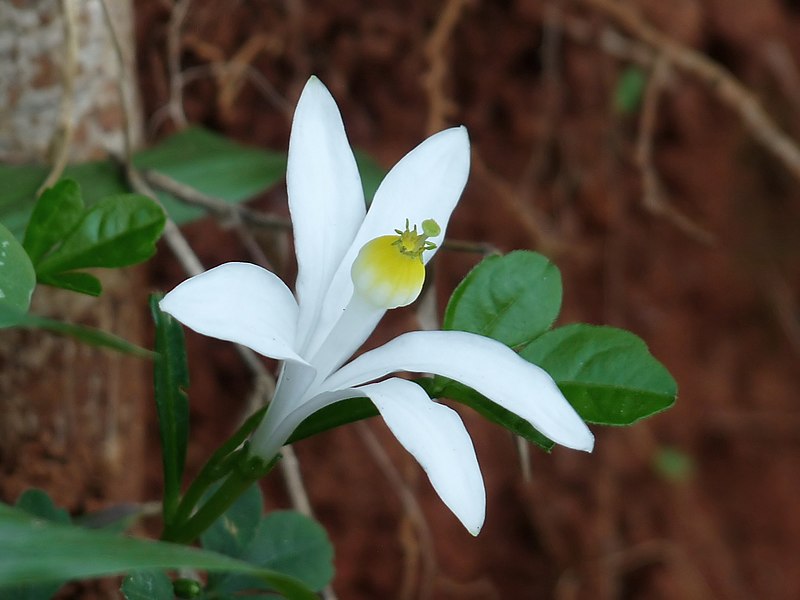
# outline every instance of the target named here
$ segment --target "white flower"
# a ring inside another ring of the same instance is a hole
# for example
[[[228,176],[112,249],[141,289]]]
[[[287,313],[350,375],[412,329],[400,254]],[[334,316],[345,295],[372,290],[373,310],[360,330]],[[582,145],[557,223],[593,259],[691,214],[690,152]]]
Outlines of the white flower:
[[[276,275],[253,264],[227,263],[183,282],[163,298],[160,308],[199,333],[245,345],[263,355],[285,361],[272,403],[251,441],[252,452],[268,460],[274,457],[302,420],[334,402],[357,396],[369,397],[401,444],[421,463],[437,493],[471,533],[477,536],[485,516],[485,489],[471,440],[456,412],[430,399],[420,387],[405,379],[391,378],[371,384],[391,373],[403,371],[439,374],[462,382],[530,422],[538,430],[562,446],[591,451],[593,436],[545,371],[529,363],[497,341],[469,333],[449,331],[409,332],[345,364],[371,333],[387,309],[412,302],[421,290],[425,263],[433,257],[466,182],[469,168],[469,141],[465,127],[448,129],[430,137],[404,157],[387,175],[366,212],[360,177],[336,104],[325,86],[313,76],[303,91],[294,116],[288,156],[287,184],[298,265],[296,297]]]

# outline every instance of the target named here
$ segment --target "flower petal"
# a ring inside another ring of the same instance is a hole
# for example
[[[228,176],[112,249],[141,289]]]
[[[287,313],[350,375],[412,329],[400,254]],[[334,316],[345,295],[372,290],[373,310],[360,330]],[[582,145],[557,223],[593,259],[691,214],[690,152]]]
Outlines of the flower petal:
[[[268,460],[274,457],[299,424],[318,410],[345,399],[365,396],[370,398],[399,442],[413,455],[427,473],[432,485],[443,501],[473,535],[478,534],[484,522],[486,498],[482,477],[471,440],[458,414],[450,408],[432,401],[420,387],[406,380],[393,378],[386,381],[351,389],[340,389],[322,393],[304,403],[283,419],[271,418],[272,406],[250,441],[250,451]]]
[[[281,397],[279,389],[264,418],[250,439],[250,448],[252,453],[266,460],[274,458],[298,426],[307,418],[322,408],[342,400],[355,397],[365,397],[364,393],[357,389],[344,389],[324,392],[302,402],[297,401],[286,396]],[[287,363],[287,369],[292,365]],[[282,379],[286,372],[282,372]]]
[[[466,184],[470,165],[470,146],[466,128],[462,126],[442,131],[428,138],[410,152],[391,169],[379,187],[367,214],[348,253],[357,253],[364,244],[378,236],[392,234],[396,228],[402,229],[407,218],[412,225],[420,226],[425,219],[434,219],[441,229],[439,235],[429,240],[438,245],[444,238],[448,222]],[[432,257],[435,251],[429,251],[423,256],[426,261]]]
[[[329,284],[364,218],[365,208],[362,184],[354,156],[348,142],[338,107],[325,86],[315,77],[311,77],[303,90],[295,112],[290,139],[287,170],[287,189],[294,234],[298,268],[296,291],[300,309],[298,329],[299,348],[303,349],[308,335],[312,333]]]
[[[557,443],[580,450],[591,451],[594,441],[593,436],[586,425],[563,396],[552,378],[542,369],[524,360],[502,343],[479,335],[456,331],[419,331],[404,334],[384,345],[360,356],[334,373],[321,385],[321,389],[336,389],[355,386],[379,378],[396,371],[431,372],[451,378],[469,386],[493,401],[530,422],[536,429]]]
[[[386,310],[375,306],[356,293],[342,313],[338,321],[326,340],[310,359],[311,364],[317,369],[318,381],[322,381],[328,375],[347,361],[371,334],[384,314]]]
[[[442,500],[472,535],[478,535],[484,522],[486,502],[484,485],[472,442],[458,414],[453,410],[429,399],[426,393],[416,384],[402,379],[394,378],[382,382],[357,388],[368,396],[378,409],[389,428],[406,450],[413,455],[427,473],[432,485]]]
[[[298,307],[291,292],[277,276],[261,267],[247,263],[232,262],[224,264],[184,281],[164,297],[160,303],[161,309],[198,333],[244,345],[265,356],[283,360],[305,362],[294,350]]]
[[[470,162],[470,146],[466,129],[462,126],[445,130],[430,137],[405,156],[387,175],[381,184],[366,216],[332,281],[322,313],[319,331],[315,333],[309,347],[313,351],[321,345],[343,310],[348,304],[353,294],[351,267],[362,246],[376,237],[393,233],[395,229],[404,227],[406,218],[413,225],[420,225],[425,219],[434,219],[441,229],[440,234],[430,240],[441,245],[451,215],[466,184]],[[437,250],[424,252],[423,259],[427,263]]]

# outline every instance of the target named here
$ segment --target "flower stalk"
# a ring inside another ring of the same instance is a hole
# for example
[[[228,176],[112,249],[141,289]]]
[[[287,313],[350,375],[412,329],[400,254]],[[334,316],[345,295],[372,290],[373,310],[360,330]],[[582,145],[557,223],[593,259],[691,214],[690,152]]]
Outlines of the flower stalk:
[[[220,485],[193,515],[187,518],[185,514],[181,515],[183,519],[175,523],[161,538],[167,541],[186,544],[192,542],[214,523],[247,489],[270,471],[279,460],[279,456],[274,457],[270,462],[250,453],[246,444],[232,456],[233,460],[227,461],[227,474]],[[204,493],[209,488],[210,484],[205,486]]]

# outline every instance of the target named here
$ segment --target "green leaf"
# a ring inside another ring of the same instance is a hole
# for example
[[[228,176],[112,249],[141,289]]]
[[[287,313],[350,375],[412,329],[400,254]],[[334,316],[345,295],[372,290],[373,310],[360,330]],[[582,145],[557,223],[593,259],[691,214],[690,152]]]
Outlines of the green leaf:
[[[252,564],[263,566],[297,578],[307,584],[311,589],[320,590],[333,579],[333,548],[325,530],[318,522],[295,511],[274,511],[263,518],[243,558]]]
[[[132,265],[150,258],[155,252],[155,245],[164,227],[166,217],[161,207],[148,197],[134,194],[125,194],[105,198],[87,210],[78,223],[64,239],[61,245],[37,265],[37,274],[42,275],[95,267],[113,268]]]
[[[141,169],[154,169],[204,193],[234,203],[245,201],[273,186],[285,176],[286,154],[242,145],[202,128],[192,127],[170,136],[152,148],[144,150],[134,155],[134,165]],[[48,175],[49,168],[41,165],[26,165],[16,166],[0,164],[0,178],[6,186],[0,200],[0,219],[20,240],[33,208],[37,190]],[[90,205],[107,196],[126,193],[129,189],[119,168],[113,161],[102,161],[67,166],[63,177],[73,179],[81,186],[85,202]],[[165,193],[158,194],[171,218],[179,225],[206,216],[203,209],[185,204]]]
[[[4,222],[18,239],[22,239],[36,202],[36,195],[39,188],[49,174],[49,167],[41,165],[12,165],[0,164],[0,178],[6,185],[4,193],[0,198],[0,221]],[[84,201],[88,206],[109,195],[125,193],[129,191],[120,168],[113,161],[97,161],[73,165],[67,165],[62,176],[77,182],[82,191]]]
[[[15,505],[18,508],[23,510],[32,516],[52,522],[65,524],[70,522],[70,517],[68,512],[64,509],[57,507],[47,493],[42,490],[33,488],[24,491],[18,499]]]
[[[79,185],[73,180],[66,179],[57,183],[43,192],[35,205],[25,232],[23,246],[35,265],[78,223],[84,211],[84,204],[82,199]]]
[[[653,466],[657,473],[665,479],[674,483],[681,483],[690,480],[694,473],[695,469],[695,462],[691,456],[675,448],[667,447],[662,447],[655,455],[653,459]]]
[[[18,499],[15,506],[34,517],[51,522],[66,524],[70,523],[70,517],[66,510],[56,507],[46,492],[38,489],[30,489],[23,492]],[[0,591],[5,593],[8,597],[17,600],[50,600],[67,580],[65,579],[60,581],[41,583],[32,583],[21,584]]]
[[[23,312],[27,311],[30,305],[31,296],[36,283],[36,275],[32,264],[27,254],[21,245],[6,227],[0,224],[0,308],[16,309]]]
[[[491,256],[486,258],[472,270],[453,292],[444,316],[443,329],[467,331],[490,337],[513,347],[524,345],[543,333],[553,324],[560,310],[562,295],[561,277],[558,268],[542,255],[528,251],[516,251],[503,256]]]
[[[102,284],[96,277],[88,273],[71,271],[53,274],[40,275],[38,279],[40,283],[97,297],[102,293]]]
[[[111,349],[126,354],[147,358],[151,358],[155,355],[150,351],[109,333],[91,327],[65,322],[21,312],[16,309],[0,304],[0,329],[10,327],[19,327],[27,329],[40,329],[61,335],[69,336],[89,345]]]
[[[126,600],[174,600],[175,596],[173,592],[173,587],[170,579],[162,570],[147,570],[134,572],[126,577],[123,582],[120,589]]]
[[[421,378],[414,381],[424,388],[432,398],[446,398],[469,407],[479,413],[486,419],[503,427],[515,434],[522,437],[549,452],[555,444],[535,429],[529,422],[468,387],[455,381],[439,376],[432,378]],[[535,390],[531,390],[531,396],[535,397]]]
[[[214,571],[227,571],[252,575],[291,599],[315,600],[316,596],[302,583],[291,577],[273,570],[255,566],[220,554],[181,545],[124,537],[101,531],[83,529],[75,526],[51,523],[32,518],[23,511],[0,504],[0,538],[3,550],[0,554],[0,588],[33,582],[41,583],[69,579],[80,579],[125,573],[131,571],[153,569],[193,568]],[[0,589],[0,597],[5,597]]]
[[[271,569],[291,576],[303,582],[311,589],[320,590],[331,581],[333,574],[333,549],[324,528],[312,519],[293,511],[276,511],[262,518],[251,541],[244,550],[240,558],[252,564]],[[209,585],[209,590],[223,593],[256,589],[264,589],[263,583],[249,576],[241,575],[232,575],[216,581],[214,586]]]
[[[190,127],[164,140],[154,148],[142,151],[135,156],[134,163],[139,169],[153,169],[208,195],[233,203],[250,199],[283,179],[286,168],[286,155],[240,144],[200,127]],[[170,216],[178,225],[206,215],[203,209],[187,205],[166,194],[158,194]]]
[[[125,532],[135,525],[142,517],[147,516],[147,511],[145,505],[134,503],[122,503],[84,514],[74,519],[75,524],[88,529],[103,529],[107,531],[120,534]]]
[[[236,500],[234,504],[201,535],[201,543],[204,548],[233,557],[241,557],[247,546],[252,540],[262,515],[263,507],[263,498],[258,484],[254,484]]]
[[[379,411],[368,398],[356,397],[337,402],[314,413],[302,422],[293,433],[287,443],[293,443],[336,427],[378,415]]]
[[[189,403],[186,391],[189,385],[189,374],[182,326],[174,318],[160,310],[158,303],[163,296],[153,294],[150,298],[150,307],[156,327],[156,337],[155,348],[158,356],[154,364],[154,378],[155,396],[161,442],[164,479],[164,497],[163,508],[165,526],[170,524],[177,508],[180,494],[180,487],[186,455],[189,431]]]
[[[677,393],[676,382],[664,366],[653,357],[642,339],[627,331],[610,327],[575,324],[553,330],[536,339],[521,352],[521,356],[546,370],[554,379],[563,393],[583,419],[588,422],[607,425],[629,425],[639,420],[667,409],[674,404]]]
[[[614,90],[613,104],[615,112],[619,114],[625,115],[633,113],[638,110],[642,100],[647,82],[647,77],[641,68],[636,66],[631,66],[624,70],[618,79],[617,84]]]

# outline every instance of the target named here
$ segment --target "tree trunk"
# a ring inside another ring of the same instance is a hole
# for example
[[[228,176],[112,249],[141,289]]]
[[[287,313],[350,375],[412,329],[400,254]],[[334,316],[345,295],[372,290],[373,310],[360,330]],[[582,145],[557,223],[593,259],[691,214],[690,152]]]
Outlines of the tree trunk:
[[[150,395],[149,364],[40,331],[1,330],[0,343],[0,497],[12,502],[23,489],[34,486],[47,490],[57,502],[74,511],[90,510],[113,501],[140,499],[143,477],[144,430],[143,417]],[[7,162],[37,162],[53,165],[62,160],[77,161],[101,158],[124,149],[123,127],[128,123],[134,144],[140,137],[141,123],[135,84],[132,7],[129,0],[105,0],[127,64],[121,68],[100,0],[6,0],[0,3],[0,160]],[[31,311],[38,314],[99,327],[141,344],[146,330],[144,291],[142,270],[102,273],[104,294],[98,299],[40,286],[35,293]],[[127,84],[127,103],[120,102],[119,78]],[[126,120],[124,106],[131,107]]]

